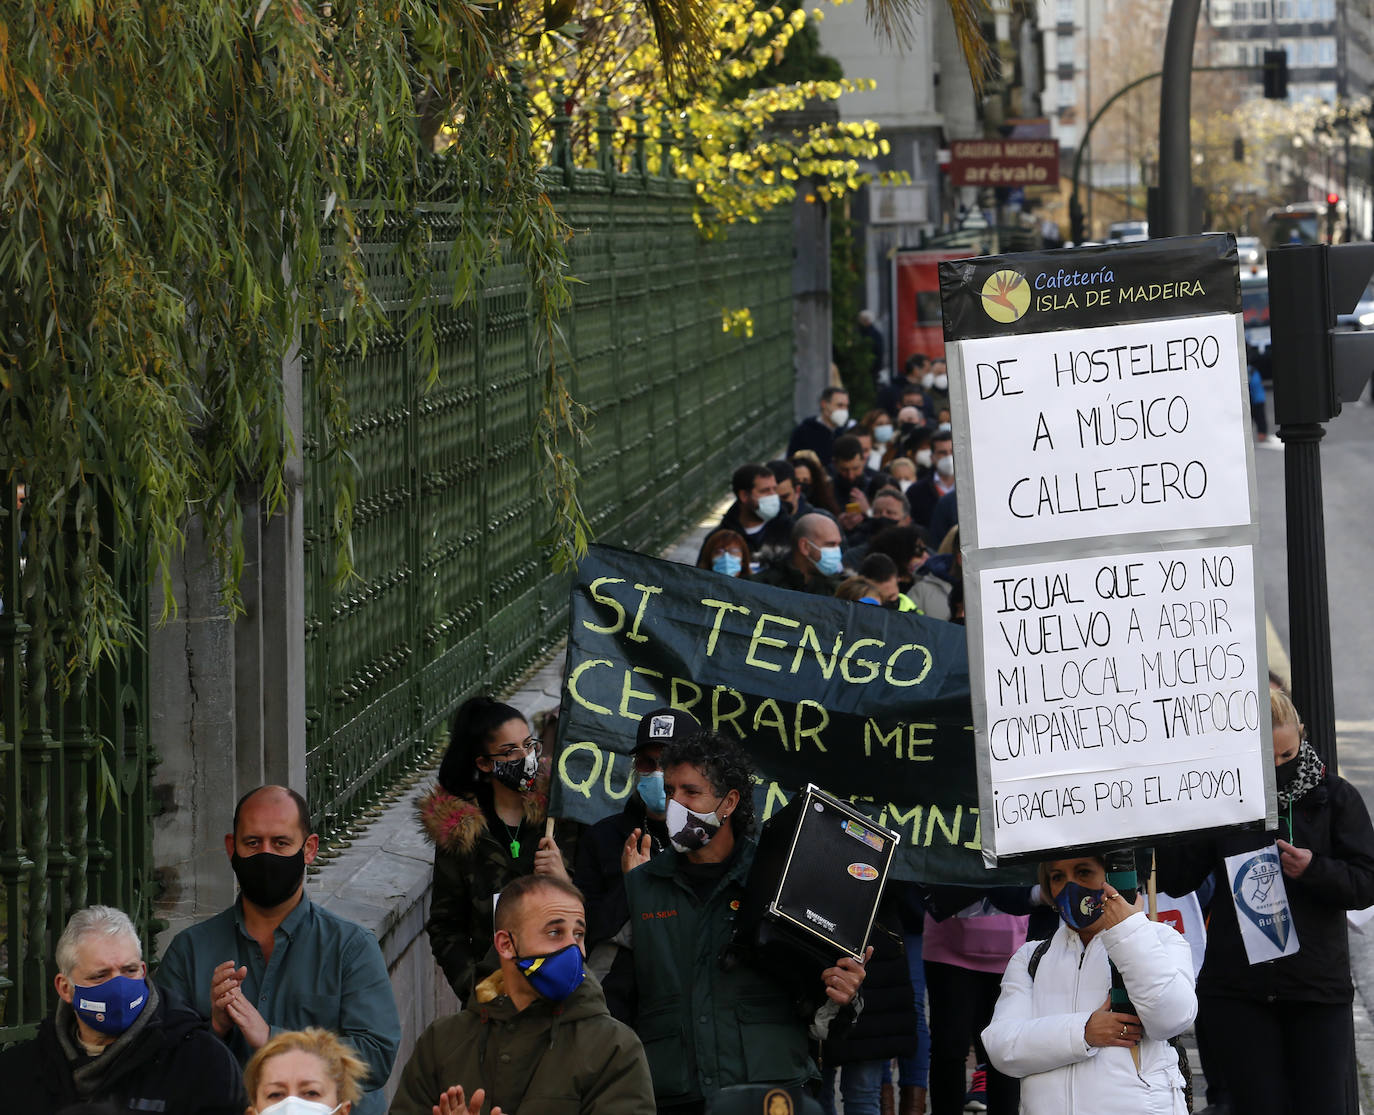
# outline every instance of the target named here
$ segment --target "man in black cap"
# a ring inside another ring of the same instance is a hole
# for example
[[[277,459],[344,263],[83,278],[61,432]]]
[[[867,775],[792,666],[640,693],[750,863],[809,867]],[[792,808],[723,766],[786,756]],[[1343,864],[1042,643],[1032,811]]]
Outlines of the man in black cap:
[[[627,949],[629,909],[623,882],[622,853],[627,837],[637,829],[649,835],[651,857],[667,847],[666,800],[660,756],[665,745],[701,731],[699,722],[686,711],[665,707],[650,712],[640,719],[633,756],[634,787],[622,812],[608,816],[592,825],[579,841],[573,880],[585,897],[587,966],[602,984],[610,1013],[627,1024],[633,1023],[633,966]]]

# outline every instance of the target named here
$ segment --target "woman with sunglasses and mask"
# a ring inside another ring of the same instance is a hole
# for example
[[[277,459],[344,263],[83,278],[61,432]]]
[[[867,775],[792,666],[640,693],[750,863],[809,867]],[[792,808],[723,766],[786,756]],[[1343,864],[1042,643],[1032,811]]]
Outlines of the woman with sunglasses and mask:
[[[981,1033],[991,1063],[1004,1074],[1021,1078],[1021,1115],[1061,1115],[1068,1112],[1111,1112],[1115,1115],[1182,1115],[1189,1110],[1177,1051],[1168,1041],[1190,1026],[1197,1011],[1190,944],[1170,925],[1146,919],[1141,896],[1132,904],[1107,882],[1105,863],[1101,856],[1083,856],[1040,864],[1040,893],[1058,909],[1062,924],[1048,940],[1024,944],[1009,961],[991,1023]],[[1113,969],[1120,974],[1130,1002],[1112,1007]]]
[[[542,745],[519,710],[482,695],[465,702],[453,717],[448,748],[440,767],[437,784],[420,798],[416,805],[424,832],[435,845],[435,872],[428,932],[432,950],[456,994],[465,1001],[475,984],[497,968],[496,957],[490,952],[493,918],[493,897],[515,878],[531,874],[548,874],[571,883],[569,865],[575,852],[577,825],[558,821],[553,838],[544,836],[548,797],[548,763],[541,763]]]

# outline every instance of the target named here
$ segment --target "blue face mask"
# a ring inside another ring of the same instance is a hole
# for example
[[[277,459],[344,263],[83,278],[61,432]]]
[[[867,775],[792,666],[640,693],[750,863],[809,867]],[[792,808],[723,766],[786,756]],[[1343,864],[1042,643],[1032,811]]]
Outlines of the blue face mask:
[[[1068,881],[1054,899],[1054,904],[1064,922],[1074,930],[1087,928],[1099,919],[1103,912],[1104,889],[1093,889],[1085,888],[1073,881]]]
[[[839,546],[820,547],[820,556],[815,562],[817,570],[823,575],[836,575],[842,571],[842,552]]]
[[[638,782],[638,792],[645,805],[651,813],[664,814],[666,807],[666,794],[664,782],[664,775],[662,771],[655,771],[654,773],[640,776]]]
[[[129,1028],[139,1016],[147,1002],[148,990],[146,979],[116,976],[100,984],[88,987],[73,984],[73,1008],[80,1019],[92,1029],[103,1034],[117,1036]]]
[[[547,956],[521,958],[517,955],[515,963],[538,995],[550,1001],[561,1002],[570,996],[582,982],[585,976],[583,956],[577,943],[573,943]]]
[[[742,566],[741,560],[733,551],[725,550],[716,554],[712,561],[712,567],[713,571],[729,576],[737,576],[741,570]]]

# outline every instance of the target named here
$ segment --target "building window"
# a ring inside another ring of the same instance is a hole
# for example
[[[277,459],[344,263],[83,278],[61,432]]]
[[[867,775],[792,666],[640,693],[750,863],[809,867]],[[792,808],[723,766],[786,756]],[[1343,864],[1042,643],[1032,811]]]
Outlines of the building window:
[[[1075,105],[1077,98],[1076,82],[1072,78],[1066,79],[1062,78],[1058,80],[1057,103],[1061,109]]]
[[[1057,22],[1060,24],[1069,24],[1071,25],[1076,23],[1076,7],[1075,0],[1058,0],[1057,11]]]
[[[1214,26],[1223,26],[1232,23],[1232,5],[1231,0],[1212,0],[1209,10],[1210,20]]]

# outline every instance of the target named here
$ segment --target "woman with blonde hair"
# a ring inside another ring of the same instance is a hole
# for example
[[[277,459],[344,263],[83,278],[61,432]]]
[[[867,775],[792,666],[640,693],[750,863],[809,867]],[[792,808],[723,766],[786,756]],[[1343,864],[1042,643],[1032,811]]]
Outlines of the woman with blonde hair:
[[[1062,923],[1049,940],[1022,945],[1007,965],[991,1023],[981,1033],[990,1062],[1005,1075],[1019,1078],[1021,1115],[1054,1115],[1094,1111],[1146,1115],[1182,1115],[1189,1110],[1177,1052],[1168,1042],[1191,1025],[1197,1010],[1190,945],[1171,925],[1146,919],[1142,897],[1131,903],[1108,883],[1102,856],[1084,855],[1040,864],[1040,891],[1058,910]],[[1114,970],[1121,975],[1131,1007],[1115,1009],[1110,998]]]
[[[1354,1070],[1353,997],[1346,912],[1374,905],[1374,828],[1359,790],[1330,771],[1310,742],[1293,702],[1282,690],[1269,691],[1278,809],[1277,834],[1235,831],[1158,852],[1159,888],[1171,894],[1188,894],[1215,871],[1218,885],[1209,921],[1205,958],[1198,976],[1199,1022],[1209,1036],[1210,1055],[1223,1079],[1234,1111],[1267,1115],[1303,1111],[1350,1111],[1344,1084]],[[1271,928],[1257,939],[1253,928],[1263,921]]]
[[[251,1058],[244,1070],[245,1084],[250,1103],[244,1115],[348,1115],[362,1094],[361,1084],[368,1074],[367,1066],[352,1048],[327,1029],[312,1027],[304,1030],[282,1032],[271,1038]]]

